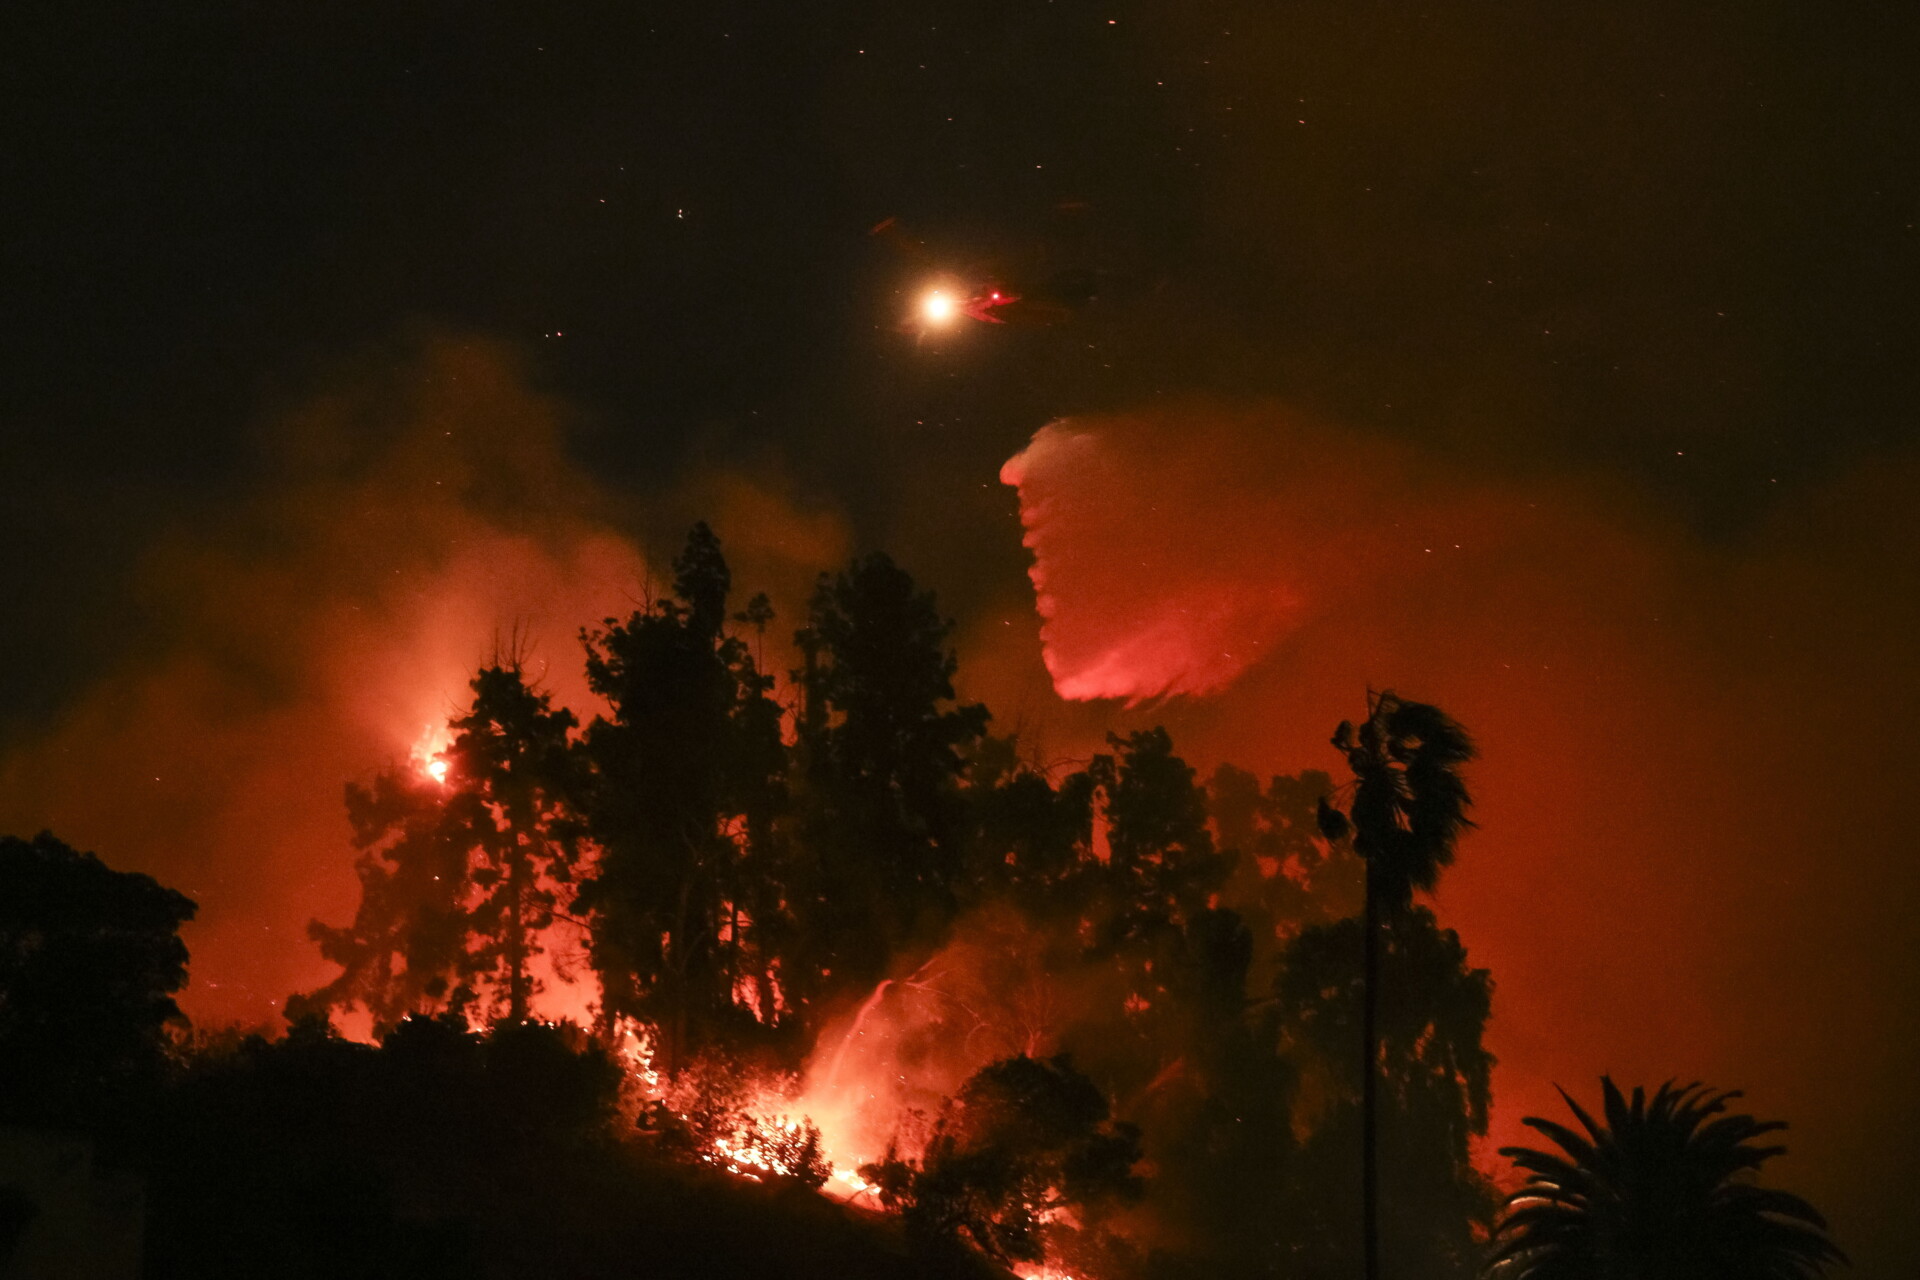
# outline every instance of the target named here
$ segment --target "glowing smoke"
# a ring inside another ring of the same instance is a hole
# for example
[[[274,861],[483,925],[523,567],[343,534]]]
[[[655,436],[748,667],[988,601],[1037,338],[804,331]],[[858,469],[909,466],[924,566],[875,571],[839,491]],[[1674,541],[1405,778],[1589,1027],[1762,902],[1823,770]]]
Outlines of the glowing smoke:
[[[446,742],[445,720],[465,706],[471,672],[516,637],[531,677],[587,720],[595,713],[575,637],[580,626],[633,609],[677,546],[691,516],[664,513],[663,554],[643,555],[628,514],[564,456],[562,407],[530,390],[518,357],[501,344],[436,337],[394,359],[338,371],[325,389],[262,428],[268,478],[259,497],[174,533],[145,557],[139,643],[53,721],[0,757],[0,830],[31,833],[46,826],[120,867],[148,872],[199,900],[200,914],[187,933],[193,977],[181,1003],[197,1022],[277,1022],[280,1001],[334,975],[305,934],[308,919],[350,920],[358,895],[341,793],[346,782],[414,757],[424,770]],[[743,476],[712,474],[688,487],[721,529],[741,582],[768,583],[789,610],[818,566],[838,558],[843,538],[831,516],[798,514],[778,493]],[[580,1015],[586,998],[576,990],[542,1010]]]
[[[1261,440],[1240,420],[1195,407],[1148,416],[1057,422],[1042,429],[1025,450],[1004,464],[1001,480],[1018,488],[1048,670],[1060,695],[1070,699],[1117,698],[1135,702],[1165,695],[1216,693],[1271,653],[1313,607],[1304,584],[1324,552],[1374,541],[1367,492],[1324,484],[1328,454],[1317,448],[1318,435],[1293,422],[1267,423]],[[1373,468],[1377,486],[1394,481],[1391,455],[1383,451],[1352,463],[1355,469]],[[1244,572],[1250,559],[1262,565],[1257,576]],[[1283,487],[1287,501],[1271,500]]]
[[[1441,911],[1500,983],[1489,1042],[1498,1057],[1494,1142],[1521,1139],[1520,1114],[1550,1114],[1555,1080],[1700,1078],[1746,1087],[1759,1108],[1795,1120],[1792,1180],[1834,1208],[1842,1239],[1893,1227],[1845,1192],[1867,1166],[1892,1174],[1900,1125],[1871,1108],[1897,1095],[1920,1029],[1906,913],[1920,898],[1902,803],[1904,765],[1861,744],[1901,741],[1920,701],[1909,645],[1920,621],[1920,540],[1905,512],[1919,487],[1912,458],[1891,457],[1780,509],[1736,548],[1647,520],[1630,503],[1550,478],[1472,476],[1421,449],[1353,438],[1276,409],[1201,406],[1053,424],[1004,470],[1019,494],[1049,670],[1062,697],[1131,699],[1228,691],[1117,717],[1122,724],[1165,721],[1188,758],[1284,772],[1337,766],[1325,738],[1374,685],[1435,701],[1465,721],[1484,747],[1473,777],[1480,827],[1441,886]]]

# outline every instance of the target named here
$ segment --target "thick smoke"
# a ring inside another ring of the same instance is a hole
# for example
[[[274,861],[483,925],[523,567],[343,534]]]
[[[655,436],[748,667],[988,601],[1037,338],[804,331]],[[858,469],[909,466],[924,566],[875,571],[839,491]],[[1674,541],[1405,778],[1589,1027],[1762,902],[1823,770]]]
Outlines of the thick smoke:
[[[1842,1193],[1897,1169],[1896,1139],[1920,1117],[1885,1114],[1920,1040],[1909,923],[1920,888],[1903,806],[1902,740],[1920,701],[1910,649],[1920,594],[1920,555],[1903,507],[1916,489],[1912,460],[1893,458],[1786,508],[1740,548],[1717,547],[1636,514],[1635,504],[1543,477],[1486,483],[1408,447],[1352,439],[1275,409],[1188,408],[1051,424],[1004,471],[1020,493],[1048,667],[1062,696],[1132,700],[1196,693],[1120,718],[1166,721],[1186,756],[1285,772],[1339,766],[1325,739],[1336,722],[1359,715],[1369,685],[1438,703],[1475,731],[1484,755],[1472,773],[1480,826],[1440,888],[1438,907],[1500,984],[1489,1042],[1500,1058],[1493,1141],[1523,1140],[1522,1114],[1558,1114],[1552,1082],[1588,1092],[1596,1075],[1656,1083],[1671,1076],[1745,1088],[1756,1110],[1794,1121],[1792,1182],[1832,1209],[1841,1238],[1869,1251],[1898,1237],[1898,1206]]]
[[[277,1022],[280,1002],[333,976],[305,932],[308,919],[350,920],[358,895],[341,794],[345,783],[444,743],[444,723],[470,699],[466,681],[490,657],[517,655],[554,699],[588,720],[597,706],[585,686],[577,630],[631,610],[658,584],[685,528],[679,514],[625,509],[564,456],[562,406],[531,390],[520,359],[500,344],[434,337],[393,358],[336,370],[324,389],[262,428],[263,475],[252,495],[210,520],[183,524],[146,556],[126,655],[40,732],[0,756],[0,831],[51,830],[120,867],[148,872],[198,899],[201,911],[188,932],[193,979],[181,1002],[197,1023]],[[725,534],[743,582],[770,585],[789,619],[812,571],[844,551],[835,519],[796,512],[778,492],[743,476],[713,473],[689,487]]]

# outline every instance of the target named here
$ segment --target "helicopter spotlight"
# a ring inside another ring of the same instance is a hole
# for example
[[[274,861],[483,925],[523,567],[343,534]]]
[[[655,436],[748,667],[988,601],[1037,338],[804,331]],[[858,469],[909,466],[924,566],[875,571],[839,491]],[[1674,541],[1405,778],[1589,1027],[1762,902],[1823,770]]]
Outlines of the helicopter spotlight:
[[[936,288],[927,292],[922,299],[920,310],[922,320],[928,325],[942,327],[952,322],[960,312],[959,306],[952,294],[945,290]]]
[[[930,268],[934,282],[922,292],[901,328],[920,332],[949,329],[963,318],[981,324],[1021,327],[1049,327],[1068,322],[1100,292],[1097,274],[1080,268],[1026,273],[1014,283],[998,272],[944,270],[919,242],[905,237],[896,219],[889,218],[871,229],[868,234],[923,268]]]

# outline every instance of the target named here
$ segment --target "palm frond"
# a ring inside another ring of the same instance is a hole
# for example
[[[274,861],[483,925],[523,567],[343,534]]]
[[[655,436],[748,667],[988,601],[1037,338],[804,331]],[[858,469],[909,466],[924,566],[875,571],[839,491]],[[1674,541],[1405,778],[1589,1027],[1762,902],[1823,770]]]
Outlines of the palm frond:
[[[1747,1177],[1784,1148],[1757,1142],[1786,1125],[1727,1112],[1728,1102],[1741,1094],[1667,1080],[1650,1096],[1637,1086],[1629,1097],[1603,1075],[1601,1122],[1564,1091],[1560,1092],[1585,1134],[1543,1118],[1527,1117],[1523,1122],[1549,1138],[1565,1155],[1523,1147],[1500,1149],[1530,1179],[1507,1198],[1490,1238],[1482,1275],[1500,1280],[1603,1280],[1618,1275],[1723,1275],[1765,1280],[1818,1280],[1828,1266],[1848,1260],[1827,1234],[1827,1222],[1807,1201],[1788,1192],[1756,1186]]]

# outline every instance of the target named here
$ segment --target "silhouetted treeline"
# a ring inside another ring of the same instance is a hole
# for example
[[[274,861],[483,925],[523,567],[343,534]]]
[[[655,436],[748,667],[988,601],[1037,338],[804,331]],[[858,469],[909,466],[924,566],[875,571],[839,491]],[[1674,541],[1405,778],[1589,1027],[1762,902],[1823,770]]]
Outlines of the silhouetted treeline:
[[[991,736],[989,711],[957,697],[950,626],[932,596],[883,554],[822,577],[794,637],[784,703],[755,655],[774,618],[763,596],[738,609],[720,541],[701,524],[675,562],[671,593],[583,634],[588,682],[610,709],[578,731],[506,654],[477,673],[435,778],[410,761],[348,791],[365,892],[352,925],[314,929],[342,976],[294,1009],[367,1008],[380,1029],[411,1013],[521,1019],[534,984],[527,967],[559,911],[585,929],[585,955],[600,981],[602,1032],[623,1015],[653,1029],[656,1068],[670,1076],[710,1055],[800,1064],[827,1018],[939,951],[961,919],[996,910],[1023,981],[1060,992],[1045,1018],[1002,1040],[1008,1057],[1067,1049],[1124,1116],[1139,1120],[1158,1179],[1150,1208],[1161,1253],[1265,1270],[1344,1266],[1360,1235],[1356,1149],[1362,1049],[1353,992],[1365,969],[1354,913],[1366,896],[1354,849],[1320,831],[1316,811],[1335,787],[1325,773],[1262,781],[1226,766],[1203,784],[1160,728],[1110,738],[1110,750],[1062,771],[1023,757],[1018,740]],[[1465,1274],[1494,1199],[1467,1162],[1467,1138],[1485,1130],[1489,1058],[1481,1044],[1492,984],[1429,914],[1410,910],[1386,923],[1391,1028],[1381,1066],[1388,1077],[1393,1275]],[[1003,1007],[979,1018],[1019,1024],[1027,1013]],[[985,1248],[998,1236],[978,1224],[966,1230]]]
[[[338,978],[289,1002],[286,1036],[188,1035],[173,999],[187,976],[179,931],[195,904],[143,876],[120,874],[46,836],[0,843],[0,1122],[90,1135],[102,1160],[146,1178],[150,1275],[952,1275],[1045,1258],[1091,1280],[1246,1275],[1351,1277],[1370,1262],[1392,1280],[1465,1280],[1483,1260],[1499,1198],[1469,1157],[1490,1116],[1492,977],[1415,894],[1432,886],[1468,828],[1467,734],[1436,708],[1381,693],[1332,740],[1344,771],[1266,779],[1223,764],[1204,782],[1162,728],[1112,736],[1093,758],[1049,769],[957,695],[951,629],[932,596],[883,554],[822,576],[793,640],[797,666],[779,683],[758,658],[774,616],[763,595],[738,608],[720,541],[701,524],[675,562],[671,594],[582,633],[587,680],[608,710],[585,724],[531,683],[512,652],[482,667],[438,757],[391,767],[346,790],[362,898],[352,921],[311,927]],[[861,1172],[897,1218],[878,1223],[811,1194],[828,1172],[810,1124],[768,1128],[736,1105],[743,1077],[799,1071],[831,1017],[928,992],[908,1049],[931,1077],[944,1054],[974,1064],[928,1098],[902,1069],[897,1144]],[[1499,1226],[1503,1268],[1544,1277],[1585,1223],[1548,1222],[1522,1203]],[[603,995],[594,1027],[534,1022],[543,971],[590,966]],[[633,1098],[632,1029],[688,1106]],[[750,1129],[764,1156],[750,1184],[710,1167]],[[0,1243],[31,1229],[32,1207],[0,1181]],[[328,1018],[355,1009],[371,1017],[376,1045],[342,1040]],[[1520,1153],[1541,1188],[1578,1175],[1585,1147],[1568,1166]],[[1819,1226],[1790,1201],[1760,1199],[1765,1222]],[[1653,1106],[1660,1124],[1716,1104],[1661,1094]],[[1639,1102],[1624,1111],[1607,1085],[1613,1131],[1645,1129]],[[1797,1256],[1811,1275],[1829,1256],[1809,1244]]]
[[[168,1026],[183,1021],[174,996],[187,982],[188,953],[177,930],[195,914],[196,903],[144,875],[112,871],[90,853],[78,852],[44,831],[31,840],[0,836],[0,1122],[66,1127],[90,1123],[105,1112],[141,1104],[160,1084],[168,1064]]]
[[[149,1187],[148,1274],[157,1277],[301,1277],[486,1278],[758,1275],[843,1280],[848,1276],[984,1275],[966,1259],[912,1257],[901,1234],[795,1185],[746,1182],[697,1165],[676,1164],[622,1138],[616,1118],[620,1070],[607,1053],[578,1031],[532,1023],[501,1023],[483,1035],[470,1031],[461,1017],[405,1018],[376,1047],[342,1040],[311,1019],[273,1043],[256,1037],[203,1049],[144,1128],[128,1140]]]

